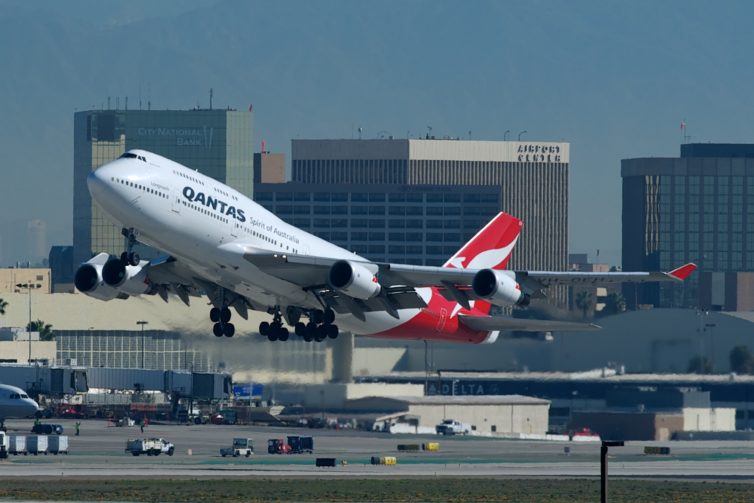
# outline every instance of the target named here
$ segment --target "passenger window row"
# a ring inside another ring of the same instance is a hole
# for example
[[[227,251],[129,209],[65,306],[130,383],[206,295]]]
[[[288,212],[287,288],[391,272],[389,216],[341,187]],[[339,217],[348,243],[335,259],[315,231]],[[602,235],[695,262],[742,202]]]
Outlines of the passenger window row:
[[[120,178],[111,177],[111,181],[119,183],[157,196],[163,198],[168,199],[168,195],[162,192],[143,185],[134,183]]]

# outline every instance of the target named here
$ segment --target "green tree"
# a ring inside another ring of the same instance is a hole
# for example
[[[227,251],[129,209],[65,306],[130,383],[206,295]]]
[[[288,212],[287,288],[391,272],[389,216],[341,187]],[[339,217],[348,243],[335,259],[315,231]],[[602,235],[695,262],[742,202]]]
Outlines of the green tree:
[[[748,346],[743,345],[737,346],[732,349],[729,356],[731,371],[740,374],[752,374],[754,370],[754,358]]]
[[[0,298],[0,315],[4,315],[5,314],[5,310],[8,304],[4,299]]]
[[[708,374],[712,373],[712,364],[710,360],[706,357],[702,356],[695,356],[689,360],[688,371],[689,373],[704,374]]]
[[[43,341],[50,341],[54,340],[54,334],[52,325],[47,324],[43,321],[39,319],[28,324],[27,325],[27,331],[31,332],[35,331],[39,332],[40,340]]]
[[[582,291],[577,293],[575,301],[576,306],[582,311],[582,318],[587,320],[587,314],[593,306],[593,297],[591,293],[587,291]]]
[[[626,310],[626,302],[624,298],[621,294],[617,293],[612,293],[607,295],[605,299],[605,306],[602,312],[605,315],[611,315],[627,311]]]

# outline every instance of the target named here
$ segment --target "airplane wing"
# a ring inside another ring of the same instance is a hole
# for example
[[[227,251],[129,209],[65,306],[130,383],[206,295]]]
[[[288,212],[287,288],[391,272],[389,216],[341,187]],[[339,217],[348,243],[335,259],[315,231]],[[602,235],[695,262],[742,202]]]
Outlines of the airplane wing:
[[[405,288],[437,287],[440,293],[449,300],[454,300],[467,308],[471,300],[478,300],[471,288],[472,281],[479,269],[469,269],[410,265],[351,260],[350,262],[363,266],[376,276],[389,297],[391,288],[401,288],[401,292],[405,294]],[[593,285],[628,282],[682,281],[697,268],[695,264],[687,264],[669,272],[600,272],[499,271],[514,278],[524,292],[536,298],[545,297],[543,292],[548,286],[561,285]],[[328,274],[331,267],[341,259],[271,253],[265,250],[247,248],[244,258],[269,274],[312,291],[332,291],[328,285]],[[379,301],[372,310],[389,310]],[[349,303],[348,296],[334,292],[342,298],[341,304]]]
[[[465,325],[475,330],[488,331],[520,331],[541,332],[556,331],[560,332],[567,331],[589,331],[600,330],[600,326],[590,323],[569,322],[565,321],[546,320],[515,318],[496,316],[472,316],[459,314],[460,321]]]

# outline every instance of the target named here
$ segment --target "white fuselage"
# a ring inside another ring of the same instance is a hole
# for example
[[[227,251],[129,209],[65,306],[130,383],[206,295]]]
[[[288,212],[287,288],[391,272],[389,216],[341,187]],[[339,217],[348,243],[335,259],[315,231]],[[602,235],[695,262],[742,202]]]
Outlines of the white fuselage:
[[[32,399],[21,389],[10,385],[0,384],[0,421],[11,418],[24,418],[33,416],[39,409],[37,402]]]
[[[218,181],[158,155],[146,151],[131,150],[128,157],[121,157],[98,168],[89,175],[87,182],[91,195],[112,220],[125,228],[133,228],[139,241],[170,254],[187,266],[198,276],[247,298],[255,305],[264,307],[293,305],[306,309],[321,309],[322,305],[314,295],[299,286],[267,274],[243,258],[244,253],[254,249],[281,254],[317,256],[338,259],[365,260],[355,254],[286,223],[247,197]],[[419,313],[416,309],[400,311],[400,321],[383,312],[369,313],[364,323],[351,315],[339,316],[338,323],[343,329],[362,334],[377,333],[399,325]]]

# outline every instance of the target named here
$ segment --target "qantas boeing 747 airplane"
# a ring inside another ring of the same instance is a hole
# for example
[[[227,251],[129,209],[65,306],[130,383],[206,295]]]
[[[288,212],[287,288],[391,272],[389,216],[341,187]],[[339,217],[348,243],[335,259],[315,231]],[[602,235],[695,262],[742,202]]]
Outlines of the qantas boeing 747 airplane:
[[[493,343],[502,331],[562,331],[598,328],[590,324],[542,320],[519,319],[490,315],[491,306],[527,306],[532,298],[544,298],[544,290],[551,285],[663,281],[683,281],[697,266],[689,263],[670,272],[622,272],[600,273],[524,271],[505,270],[522,227],[522,221],[503,212],[497,215],[441,267],[419,266],[373,262],[286,223],[234,189],[168,159],[143,150],[132,150],[93,171],[86,180],[92,197],[113,222],[122,227],[127,245],[119,258],[102,252],[78,267],[74,283],[81,292],[102,300],[157,293],[165,302],[172,293],[188,305],[191,297],[208,296],[214,336],[234,336],[230,307],[245,319],[250,309],[271,313],[272,321],[260,323],[259,332],[272,341],[290,338],[283,321],[306,341],[337,337],[340,329],[357,334],[403,339],[418,339],[472,343]],[[137,241],[164,251],[165,257],[149,261],[142,260],[132,249]]]

